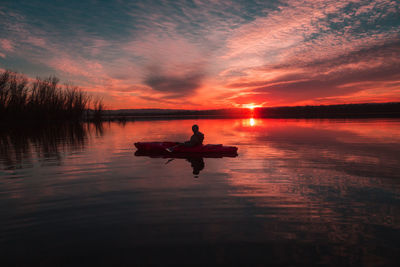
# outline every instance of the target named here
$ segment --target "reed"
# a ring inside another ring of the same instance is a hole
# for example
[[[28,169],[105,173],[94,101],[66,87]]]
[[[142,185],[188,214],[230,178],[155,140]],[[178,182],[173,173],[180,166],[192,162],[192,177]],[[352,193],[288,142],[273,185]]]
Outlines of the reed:
[[[104,105],[101,99],[97,99],[93,101],[93,116],[92,116],[94,121],[98,121],[102,120],[103,115],[104,111]]]
[[[90,95],[75,86],[69,85],[60,85],[58,77],[52,76],[44,79],[38,78],[30,83],[25,75],[6,70],[0,73],[0,120],[20,120],[24,119],[49,120],[83,120],[88,113],[88,111],[93,105],[93,115],[96,120],[101,120],[104,109],[104,105],[101,99],[95,99]]]

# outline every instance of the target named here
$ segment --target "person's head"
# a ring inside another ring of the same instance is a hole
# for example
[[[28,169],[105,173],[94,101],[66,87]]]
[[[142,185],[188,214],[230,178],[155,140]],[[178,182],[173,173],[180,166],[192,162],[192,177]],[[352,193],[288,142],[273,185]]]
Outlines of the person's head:
[[[196,124],[192,126],[192,131],[195,133],[197,133],[199,130],[198,124],[197,126]]]

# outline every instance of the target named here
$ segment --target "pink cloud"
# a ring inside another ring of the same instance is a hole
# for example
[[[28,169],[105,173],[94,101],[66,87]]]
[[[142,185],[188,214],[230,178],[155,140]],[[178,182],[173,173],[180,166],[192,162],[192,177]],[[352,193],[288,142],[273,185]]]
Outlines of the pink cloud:
[[[327,15],[341,13],[343,8],[351,2],[355,3],[362,4],[362,1],[334,1],[330,0],[324,1],[320,0],[316,1],[288,1],[286,6],[281,7],[280,9],[239,28],[227,42],[227,53],[222,57],[232,60],[238,59],[240,61],[247,58],[244,65],[247,66],[249,57],[262,58],[262,63],[274,63],[292,59],[290,57],[303,60],[311,60],[329,58],[351,50],[356,50],[367,45],[372,45],[388,38],[396,38],[400,30],[394,29],[385,33],[369,32],[368,34],[354,35],[350,33],[351,25],[341,30],[334,32],[321,34],[320,36],[307,41],[308,37],[327,29]],[[359,13],[364,13],[373,8],[367,5],[359,7]],[[386,0],[382,0],[381,3],[393,5],[393,2]],[[342,17],[347,17],[344,12]],[[398,8],[400,4],[396,4]]]
[[[57,54],[49,60],[46,59],[45,61],[47,65],[59,71],[78,76],[93,77],[101,72],[102,68],[101,64],[95,61],[90,61],[85,59],[79,58],[80,59],[72,58],[68,55]]]
[[[144,35],[123,45],[123,50],[142,59],[142,64],[145,66],[156,66],[168,74],[182,71],[182,67],[189,68],[198,66],[200,64],[204,64],[207,58],[207,52],[200,46],[189,41],[178,34],[174,33],[170,34],[153,32]]]
[[[26,42],[39,47],[46,48],[47,48],[46,40],[43,38],[38,37],[34,36],[28,36]]]
[[[14,51],[14,44],[11,40],[5,39],[0,39],[0,44],[1,48],[5,51],[10,52]]]

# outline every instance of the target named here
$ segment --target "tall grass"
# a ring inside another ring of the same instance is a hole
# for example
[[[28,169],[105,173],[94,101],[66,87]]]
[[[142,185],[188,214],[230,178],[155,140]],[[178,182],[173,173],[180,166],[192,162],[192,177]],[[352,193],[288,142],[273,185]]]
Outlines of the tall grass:
[[[93,109],[93,113],[92,117],[94,121],[100,121],[102,119],[104,111],[104,105],[101,99],[97,99],[93,101],[93,106],[92,104]]]
[[[104,106],[101,100],[96,99],[76,87],[69,85],[59,85],[59,79],[53,76],[45,79],[38,78],[32,82],[28,82],[27,76],[6,70],[0,73],[0,120],[13,120],[26,119],[49,120],[80,120],[87,116],[89,108],[93,108],[94,119],[100,120],[104,110]]]

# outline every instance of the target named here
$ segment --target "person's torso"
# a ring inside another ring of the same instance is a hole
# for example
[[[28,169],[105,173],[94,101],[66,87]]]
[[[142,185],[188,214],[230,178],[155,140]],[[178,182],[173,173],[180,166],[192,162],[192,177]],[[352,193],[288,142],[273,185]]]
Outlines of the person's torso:
[[[198,145],[202,144],[204,139],[204,134],[200,132],[196,132],[198,133],[194,133],[191,138],[191,142],[192,142]]]

